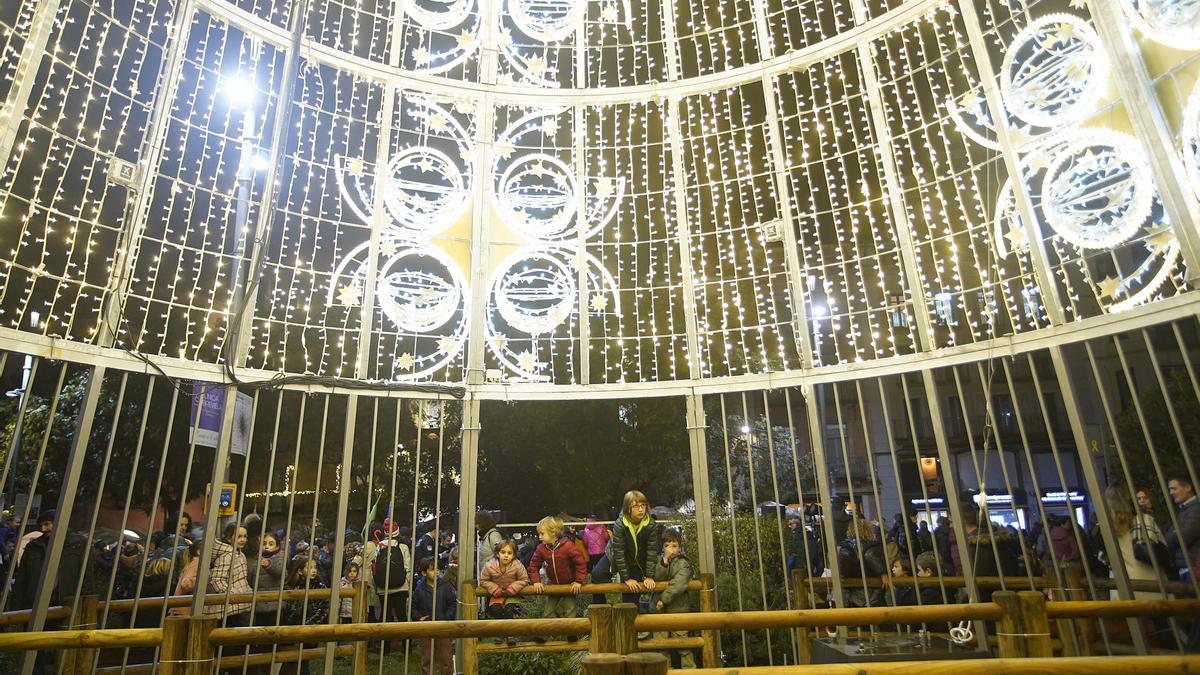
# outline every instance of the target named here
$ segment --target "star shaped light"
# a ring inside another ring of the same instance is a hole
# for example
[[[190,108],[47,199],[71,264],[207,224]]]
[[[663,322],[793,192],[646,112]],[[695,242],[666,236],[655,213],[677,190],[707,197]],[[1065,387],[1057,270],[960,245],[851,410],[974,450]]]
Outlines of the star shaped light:
[[[412,354],[406,352],[399,356],[396,361],[396,366],[402,370],[412,370],[415,363],[415,359]]]
[[[490,344],[494,351],[499,352],[503,351],[507,344],[507,337],[499,336],[491,339]]]
[[[338,292],[339,303],[348,306],[356,306],[361,304],[361,291],[356,284],[350,284],[340,288]]]
[[[394,256],[398,251],[398,246],[395,240],[389,239],[385,239],[380,244],[380,252],[383,256],[388,257]]]
[[[608,297],[602,293],[592,294],[590,301],[590,306],[593,311],[602,312],[606,310],[608,305]]]
[[[1096,283],[1102,297],[1114,298],[1120,293],[1123,283],[1122,279],[1109,276]]]
[[[540,370],[541,366],[534,354],[530,351],[522,352],[518,357],[518,364],[523,371],[532,372],[536,370]]]
[[[1164,227],[1149,231],[1144,243],[1147,247],[1160,252],[1176,242],[1172,230],[1168,227]]]

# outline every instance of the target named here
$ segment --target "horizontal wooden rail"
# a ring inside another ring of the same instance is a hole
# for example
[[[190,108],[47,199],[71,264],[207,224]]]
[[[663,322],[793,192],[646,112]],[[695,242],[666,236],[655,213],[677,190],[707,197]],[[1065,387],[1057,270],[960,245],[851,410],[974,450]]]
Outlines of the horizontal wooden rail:
[[[842,585],[846,588],[885,588],[889,586],[907,586],[961,588],[966,587],[966,578],[958,576],[904,577],[853,577],[842,579]],[[1024,576],[1006,576],[1002,577],[977,577],[976,581],[978,588],[986,590],[1053,590],[1061,587],[1056,578],[1044,576],[1031,578]],[[1149,580],[1130,580],[1130,589],[1139,592],[1167,593],[1192,596],[1195,590],[1191,583],[1180,581],[1161,581]],[[1117,590],[1116,580],[1105,578],[1094,578],[1089,582],[1084,582],[1091,590]],[[799,577],[796,583],[810,584],[819,588],[828,588],[833,584],[830,577]]]
[[[398,623],[349,624],[228,628],[221,628],[211,631],[210,640],[213,645],[288,644],[300,642],[362,641],[441,638],[473,638],[519,636],[545,636],[567,634],[587,634],[591,628],[588,618],[557,618],[549,619],[487,620],[475,621],[429,621]]]
[[[670,675],[853,675],[1064,675],[1086,672],[1090,675],[1114,675],[1200,672],[1200,656],[1133,656],[1129,657],[1078,657],[942,660],[898,662],[871,662],[813,665],[710,668],[691,670],[669,670]]]
[[[192,604],[194,595],[174,595],[172,596],[152,596],[134,599],[121,599],[98,603],[101,613],[106,609],[111,613],[132,613],[135,607],[139,610],[160,608],[165,604],[169,607],[186,607]],[[279,590],[253,593],[231,594],[227,598],[230,603],[242,603],[255,602],[259,603],[305,599],[326,600],[330,598],[331,589],[286,589],[281,596]],[[22,624],[27,623],[31,618],[32,610],[17,610],[0,613],[0,626]],[[53,606],[48,609],[47,620],[54,620],[71,617],[72,611],[69,606]],[[204,605],[222,605],[226,603],[227,596],[222,594],[208,593],[204,599]],[[339,597],[355,597],[358,592],[357,588],[340,589]]]
[[[1047,617],[1051,619],[1070,618],[1112,618],[1174,616],[1200,616],[1200,600],[1114,600],[1110,601],[1066,601],[1046,603]]]
[[[0,633],[0,652],[31,650],[126,647],[155,646],[161,644],[164,631],[160,628],[129,629],[73,630],[27,632],[13,633]]]
[[[624,583],[586,583],[581,586],[580,594],[622,594],[631,592]],[[573,595],[570,584],[561,585],[544,585],[544,589],[540,594],[533,590],[531,586],[524,587],[518,594],[523,596],[528,595]],[[688,583],[688,590],[702,590],[702,585],[700,581],[694,580]],[[478,597],[490,597],[489,592],[477,586],[474,594]],[[665,588],[665,581],[656,585],[656,589]]]
[[[273,663],[293,663],[324,658],[326,650],[323,646],[317,648],[280,650],[273,653],[269,652],[231,655],[220,658],[217,665],[221,669],[239,669],[243,666],[265,665]],[[154,673],[160,664],[132,664],[123,666],[110,666],[94,669],[94,675],[120,674],[125,675],[148,675]],[[354,646],[339,646],[334,649],[334,656],[353,655]]]
[[[662,631],[747,629],[904,624],[973,620],[995,620],[1001,616],[1001,607],[995,603],[937,605],[801,610],[660,614],[638,615],[633,623],[638,631]]]

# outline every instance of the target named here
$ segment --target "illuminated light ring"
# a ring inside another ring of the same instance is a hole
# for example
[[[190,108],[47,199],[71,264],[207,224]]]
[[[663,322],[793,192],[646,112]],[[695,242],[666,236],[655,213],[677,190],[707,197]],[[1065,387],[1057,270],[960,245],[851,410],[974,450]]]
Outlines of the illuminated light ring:
[[[485,318],[486,346],[510,372],[537,381],[550,381],[550,376],[525,369],[519,364],[517,351],[506,346],[498,348],[494,341],[498,338],[514,338],[522,341],[531,337],[536,340],[537,336],[510,336],[496,324],[497,317],[503,318],[497,305],[493,293]],[[612,305],[603,312],[589,311],[593,315],[599,315],[604,313],[621,314],[621,304],[615,278],[596,256],[588,253],[584,255],[588,271],[588,288],[596,289],[612,298]],[[520,251],[509,257],[500,269],[508,269],[513,261],[519,262],[531,255],[554,257],[561,266],[568,267],[576,257],[576,249],[567,246],[551,244]],[[496,282],[493,278],[493,289]]]
[[[1084,20],[1068,14],[1051,14],[1034,21],[1015,37],[1006,50],[1001,73],[1001,86],[1006,106],[1015,117],[1031,125],[1039,127],[1055,127],[1077,122],[1091,113],[1107,81],[1108,61],[1098,36]]]
[[[404,380],[420,378],[444,367],[460,354],[465,346],[469,320],[469,299],[465,291],[465,279],[457,264],[441,250],[406,240],[401,242],[404,247],[380,266],[376,290],[379,309],[394,324],[402,330],[430,325],[439,321],[433,328],[445,325],[458,316],[448,336],[428,335],[428,330],[411,332],[426,334],[419,336],[429,339],[449,337],[455,341],[455,348],[448,351],[437,350],[423,355],[414,355],[414,365],[411,371],[393,371],[393,378]],[[431,294],[426,295],[411,281],[420,277],[431,279],[437,277],[426,270],[414,270],[403,263],[416,257],[432,258],[440,267],[443,273],[439,283],[430,287]],[[397,276],[401,277],[403,284],[394,283]],[[395,291],[401,291],[400,301],[396,299]],[[453,306],[448,306],[452,296]]]
[[[422,27],[432,31],[445,31],[461,25],[474,15],[473,8],[474,0],[424,0],[424,2],[443,7],[442,11],[431,11],[422,6],[422,0],[404,0],[403,5],[405,15],[411,17]]]
[[[1115,313],[1125,311],[1144,303],[1152,298],[1166,281],[1175,267],[1180,256],[1180,249],[1177,242],[1173,242],[1166,248],[1162,262],[1149,282],[1135,293],[1122,301],[1111,304],[1107,308],[1110,313]],[[1122,285],[1126,285],[1128,279],[1139,277],[1149,270],[1151,264],[1160,254],[1156,251],[1139,265],[1138,270],[1124,277]]]
[[[953,121],[959,132],[982,146],[993,150],[1002,151],[1003,147],[999,141],[991,115],[982,96],[978,100],[980,104],[978,111],[964,109],[955,98],[947,96],[944,104],[948,115]],[[1044,128],[1038,134],[1032,134],[1025,130],[1010,125],[1008,129],[1009,139],[1017,152],[1033,152],[1048,145],[1059,142],[1054,129]],[[981,115],[987,119],[975,125],[968,121],[967,114],[979,120]],[[984,132],[992,133],[992,137],[986,136]]]
[[[444,253],[436,248],[412,242],[403,242],[405,247],[392,256],[380,267],[376,284],[376,294],[381,310],[399,329],[415,333],[427,333],[448,323],[464,303],[465,279],[455,263]],[[437,271],[431,271],[412,264],[414,259],[430,258],[441,268]]]
[[[468,208],[472,189],[470,172],[462,172],[454,161],[438,149],[427,146],[414,146],[403,149],[390,159],[388,180],[384,198],[389,212],[402,228],[418,234],[434,235],[450,227]]]
[[[373,199],[362,185],[362,175],[356,174],[347,168],[347,163],[352,160],[342,155],[335,155],[334,161],[337,177],[337,185],[347,207],[366,225],[370,225],[373,220]]]
[[[1200,0],[1125,0],[1122,4],[1125,14],[1139,31],[1154,41],[1177,49],[1189,51],[1200,49]]]
[[[510,164],[500,178],[497,198],[504,221],[512,228],[533,239],[547,241],[571,235],[578,205],[573,171],[567,164],[555,157],[541,153],[522,154]]]
[[[351,249],[342,259],[333,272],[328,290],[326,294],[326,306],[341,304],[336,297],[340,287],[346,285],[340,282],[343,278],[350,278],[350,285],[355,285],[361,288],[366,275],[367,266],[366,262],[370,248],[370,241],[366,241]],[[352,266],[356,266],[352,272],[347,270]]]
[[[1056,154],[1042,183],[1041,204],[1048,223],[1061,238],[1083,249],[1109,248],[1126,241],[1137,232],[1150,215],[1154,196],[1154,190],[1148,161],[1136,140],[1120,132],[1096,129],[1076,133]]]
[[[583,0],[508,0],[506,4],[508,10],[507,17],[525,34],[544,43],[557,43],[574,33],[579,27],[578,22],[585,6]]]
[[[534,337],[550,333],[571,315],[578,301],[576,276],[571,268],[550,251],[535,249],[516,252],[502,264],[491,285],[492,299],[501,317],[513,328]]]
[[[1198,82],[1191,94],[1186,105],[1181,136],[1183,154],[1187,172],[1192,186],[1197,196],[1200,197],[1200,82]]]

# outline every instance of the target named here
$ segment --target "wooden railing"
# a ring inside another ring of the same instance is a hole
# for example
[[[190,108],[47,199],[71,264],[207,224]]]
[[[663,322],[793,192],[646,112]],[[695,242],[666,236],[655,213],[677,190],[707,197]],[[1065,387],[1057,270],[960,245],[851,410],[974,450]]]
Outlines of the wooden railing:
[[[233,628],[218,628],[218,617],[168,617],[161,629],[92,629],[0,634],[0,651],[65,649],[77,651],[68,673],[91,672],[95,648],[159,646],[158,673],[195,675],[212,672],[217,647],[247,645],[289,645],[299,643],[355,642],[356,646],[337,648],[338,653],[355,653],[355,672],[366,672],[365,641],[406,639],[540,636],[588,633],[586,668],[600,653],[620,656],[585,673],[666,672],[662,659],[629,659],[640,650],[681,648],[676,642],[637,640],[637,631],[696,630],[704,631],[907,624],[970,620],[996,621],[1000,638],[997,654],[1003,659],[1031,659],[1021,672],[1079,672],[1072,658],[1054,658],[1051,671],[1040,666],[1049,654],[1049,621],[1157,616],[1200,616],[1200,600],[1114,601],[1046,601],[1043,593],[1000,591],[988,603],[815,610],[792,610],[638,615],[633,604],[591,605],[588,618],[433,621],[405,623],[369,623]],[[1150,660],[1140,657],[1109,657],[1105,661],[1122,663],[1127,673],[1139,658],[1137,672],[1193,672],[1200,667],[1200,656]],[[994,667],[971,662],[940,662],[958,664],[952,673],[1001,672]],[[222,668],[271,658],[270,653],[220,658]],[[856,672],[952,672],[946,665],[927,671],[895,671],[896,664],[880,664],[878,670],[867,671],[862,664],[855,664]],[[287,649],[282,652],[292,658],[317,658],[326,652],[322,649]],[[798,673],[811,671],[780,669],[738,669],[750,673]],[[462,664],[463,673],[476,673],[478,663]],[[687,647],[702,647],[702,642],[688,642]]]

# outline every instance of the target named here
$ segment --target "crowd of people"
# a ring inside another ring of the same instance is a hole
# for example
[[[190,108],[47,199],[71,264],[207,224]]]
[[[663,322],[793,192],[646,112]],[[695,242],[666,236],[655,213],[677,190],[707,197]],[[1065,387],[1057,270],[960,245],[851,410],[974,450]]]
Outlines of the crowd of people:
[[[490,512],[477,513],[478,556],[472,569],[460,574],[456,533],[425,526],[415,532],[391,518],[341,533],[342,564],[335,565],[338,537],[331,532],[315,537],[303,527],[271,530],[257,513],[225,524],[207,556],[200,554],[204,530],[182,512],[175,532],[156,532],[145,541],[91,542],[82,532],[69,534],[59,567],[57,599],[79,590],[117,599],[197,593],[202,563],[208,565],[206,596],[285,590],[366,587],[368,621],[452,620],[458,616],[458,581],[473,577],[488,594],[480,616],[501,620],[527,615],[533,606],[545,617],[576,617],[583,609],[582,584],[619,582],[622,601],[637,603],[642,612],[688,612],[687,583],[695,576],[678,531],[656,522],[645,494],[635,490],[625,493],[618,516],[610,525],[590,518],[580,527],[552,514],[538,521],[535,535],[501,531]],[[1026,530],[991,522],[971,504],[961,508],[963,543],[947,517],[938,518],[933,529],[915,513],[896,515],[889,529],[863,517],[852,501],[842,499],[828,513],[835,546],[823,547],[825,513],[818,509],[788,519],[785,546],[787,573],[829,576],[832,554],[843,577],[962,576],[968,560],[975,576],[1039,576],[1068,565],[1086,566],[1093,576],[1108,576],[1111,564],[1095,528],[1080,528],[1066,516],[1052,516]],[[1175,476],[1168,484],[1176,515],[1169,519],[1148,488],[1109,487],[1104,502],[1117,537],[1117,550],[1131,580],[1196,578],[1200,569],[1200,502],[1190,479]],[[0,513],[0,554],[12,574],[8,610],[32,607],[39,586],[56,514],[47,510],[27,533],[18,532],[11,512]],[[353,599],[344,596],[333,609],[327,597],[204,604],[204,613],[221,616],[226,626],[313,624],[352,620]],[[847,605],[909,604],[956,601],[941,597],[939,589],[896,585],[893,591],[857,589],[846,592]],[[452,641],[427,639],[420,647],[423,671],[450,673]],[[129,615],[110,613],[106,627],[119,627],[123,618],[137,628],[158,625],[162,612],[145,610]],[[545,595],[533,603],[519,592],[527,586],[540,595],[548,584],[569,586],[571,595]],[[678,667],[695,667],[694,655],[686,649],[672,656]],[[190,614],[190,607],[173,607],[171,613]],[[606,602],[604,595],[596,593],[591,602]],[[1193,628],[1190,647],[1200,646]]]
[[[828,556],[836,556],[837,568],[843,578],[867,578],[921,576],[964,576],[968,566],[974,577],[1024,576],[1050,576],[1076,565],[1084,577],[1103,578],[1116,577],[1115,564],[1122,564],[1129,579],[1136,582],[1163,582],[1200,579],[1200,502],[1191,479],[1178,475],[1167,482],[1175,513],[1173,518],[1158,504],[1152,489],[1141,487],[1132,491],[1122,483],[1107,487],[1104,504],[1116,537],[1114,551],[1106,550],[1095,513],[1081,527],[1067,514],[1047,514],[1046,520],[1026,529],[992,521],[973,503],[961,505],[963,543],[947,515],[938,517],[932,530],[918,512],[895,514],[889,529],[863,517],[851,500],[836,499],[828,519],[835,546],[823,547],[825,524],[820,510],[810,510],[805,517],[789,517],[785,543],[787,573],[829,577],[834,566]],[[893,593],[852,589],[845,592],[847,605],[916,604],[920,594],[921,604],[964,601],[966,590],[944,599],[935,587],[916,593],[912,588],[900,584]],[[1163,598],[1162,585],[1151,584],[1133,592],[1136,599]],[[1183,639],[1190,650],[1200,649],[1200,620]]]

